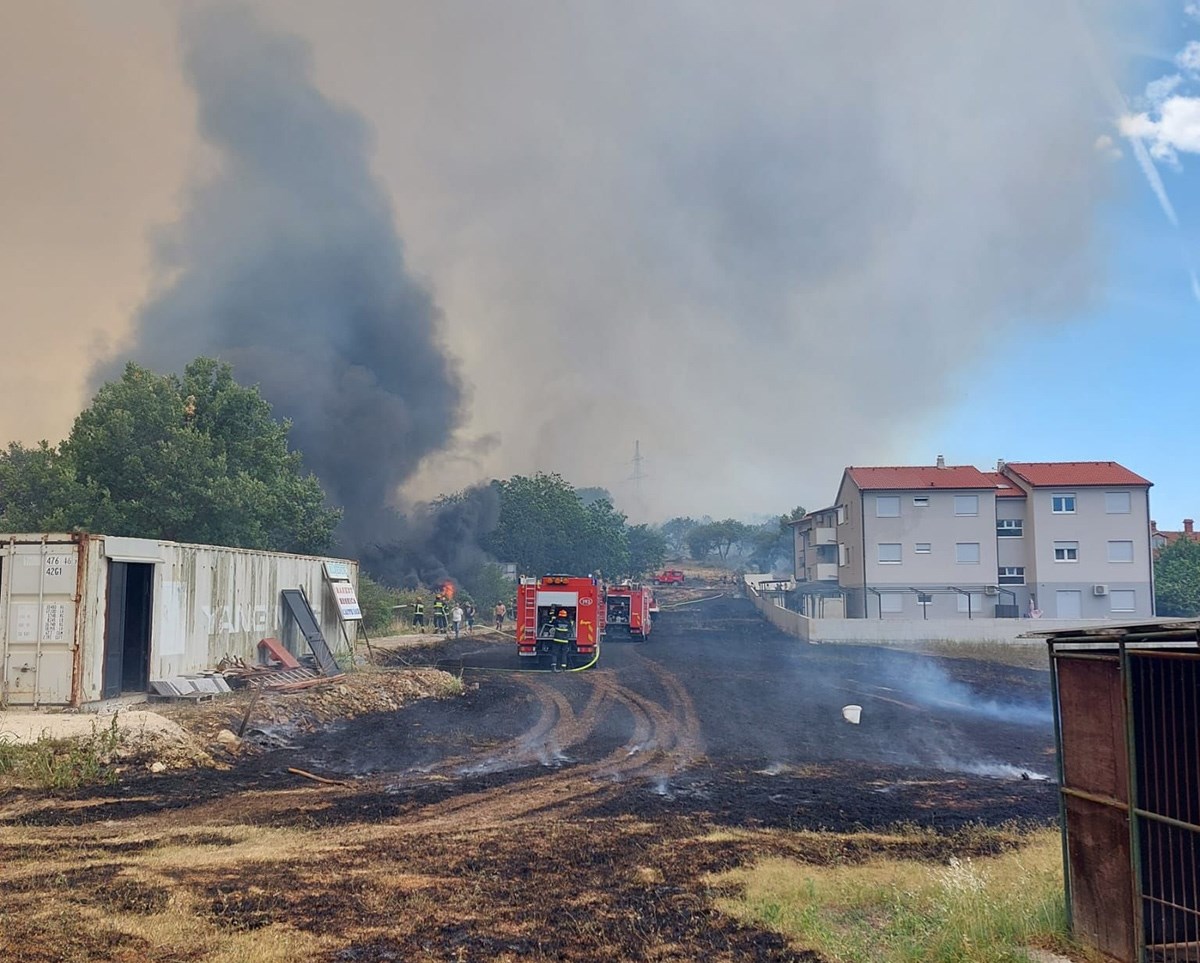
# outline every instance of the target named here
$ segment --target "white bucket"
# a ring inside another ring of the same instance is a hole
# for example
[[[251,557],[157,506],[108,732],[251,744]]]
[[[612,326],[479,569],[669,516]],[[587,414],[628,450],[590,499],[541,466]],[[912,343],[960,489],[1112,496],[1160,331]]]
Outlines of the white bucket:
[[[860,705],[848,705],[843,707],[842,712],[843,718],[847,721],[856,725],[860,723],[862,708]]]

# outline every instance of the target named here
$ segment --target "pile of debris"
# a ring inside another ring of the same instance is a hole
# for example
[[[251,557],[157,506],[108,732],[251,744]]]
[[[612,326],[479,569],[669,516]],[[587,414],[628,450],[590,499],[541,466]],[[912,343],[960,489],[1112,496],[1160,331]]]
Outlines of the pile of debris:
[[[249,665],[240,658],[227,658],[218,663],[218,669],[232,686],[266,689],[274,691],[291,691],[308,688],[342,678],[344,673],[334,665],[334,671],[326,673],[318,659],[306,659],[307,665],[296,658],[276,638],[264,638],[258,643],[266,658],[266,663],[258,665]]]

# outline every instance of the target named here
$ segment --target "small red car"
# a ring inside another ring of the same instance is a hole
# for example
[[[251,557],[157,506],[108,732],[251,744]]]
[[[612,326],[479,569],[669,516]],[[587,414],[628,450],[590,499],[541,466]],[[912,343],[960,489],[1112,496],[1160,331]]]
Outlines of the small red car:
[[[684,584],[685,580],[685,573],[681,570],[664,570],[654,577],[655,583],[660,585],[671,584]]]

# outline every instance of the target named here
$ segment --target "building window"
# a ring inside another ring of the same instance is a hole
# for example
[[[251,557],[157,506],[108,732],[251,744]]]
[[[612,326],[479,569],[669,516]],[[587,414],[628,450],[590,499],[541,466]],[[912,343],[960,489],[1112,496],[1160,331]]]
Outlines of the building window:
[[[957,611],[961,613],[981,614],[983,609],[983,596],[978,593],[973,593],[967,594],[959,593],[957,596]]]
[[[913,496],[912,502],[915,507],[928,507],[930,502],[929,496],[925,495],[918,496]]]
[[[1016,538],[1023,537],[1023,519],[998,519],[996,525],[996,531],[997,537],[1005,537]]]
[[[1129,540],[1111,540],[1107,542],[1108,548],[1108,561],[1114,563],[1132,563],[1134,559],[1133,541]]]
[[[915,543],[915,554],[927,554],[931,553],[931,543]]]
[[[878,561],[882,564],[899,564],[902,560],[902,547],[900,543],[878,543]]]
[[[1110,606],[1110,611],[1115,612],[1134,612],[1136,609],[1136,594],[1134,590],[1113,590],[1109,592]]]
[[[956,516],[974,516],[978,515],[978,507],[979,495],[954,495],[954,511]]]
[[[980,543],[976,542],[970,542],[966,543],[956,543],[956,562],[962,564],[978,564],[980,561]]]
[[[1075,493],[1054,493],[1052,496],[1052,512],[1056,514],[1073,514],[1076,510],[1076,497]]]
[[[850,557],[849,546],[842,544],[838,544],[838,562],[840,567],[848,566]]]
[[[998,568],[998,584],[1003,585],[1025,585],[1025,567],[1009,566]]]
[[[898,517],[900,514],[900,496],[876,496],[876,517]]]
[[[1054,559],[1057,562],[1078,562],[1078,541],[1057,541],[1053,543]]]
[[[880,593],[878,597],[879,601],[880,612],[884,614],[891,613],[903,613],[904,593]]]
[[[1129,492],[1121,491],[1117,492],[1105,492],[1105,510],[1107,514],[1129,514],[1131,511],[1131,496]]]
[[[846,523],[846,506],[836,506],[836,524],[841,525]]]

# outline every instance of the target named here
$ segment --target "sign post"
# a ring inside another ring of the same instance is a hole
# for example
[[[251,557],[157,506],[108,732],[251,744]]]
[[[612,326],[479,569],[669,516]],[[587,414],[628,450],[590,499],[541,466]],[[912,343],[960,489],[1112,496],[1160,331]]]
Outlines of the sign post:
[[[362,611],[351,578],[350,567],[348,563],[337,561],[324,561],[324,572],[331,589],[339,614],[339,621],[349,649],[353,652],[353,645],[344,624],[350,621],[356,622],[356,639],[360,632],[367,643],[368,652],[371,652],[370,640],[363,624]]]

